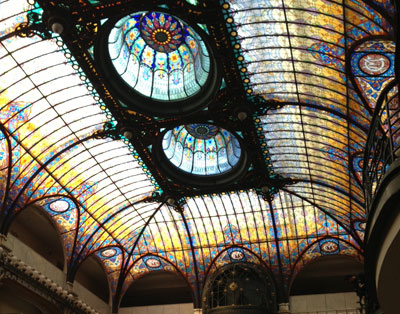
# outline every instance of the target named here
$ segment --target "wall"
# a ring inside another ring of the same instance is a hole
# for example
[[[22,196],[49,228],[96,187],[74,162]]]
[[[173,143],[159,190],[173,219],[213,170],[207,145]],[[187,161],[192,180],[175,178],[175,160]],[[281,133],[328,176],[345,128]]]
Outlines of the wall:
[[[358,302],[358,298],[355,293],[335,293],[333,294],[321,294],[294,296],[290,297],[290,305],[291,313],[334,314],[357,314],[356,310],[359,306]],[[65,278],[65,274],[59,269],[13,236],[9,234],[7,242],[7,246],[11,248],[14,255],[43,274],[50,278],[62,287],[66,287]],[[121,308],[119,314],[193,314],[193,303],[183,304],[163,305],[139,307]],[[81,285],[75,281],[73,290],[81,299],[94,308],[100,313],[105,314],[111,313],[110,306],[104,302]]]
[[[332,294],[326,294],[304,295],[290,297],[290,308],[292,314],[302,313],[319,314],[358,314],[356,309],[359,307],[357,294],[353,293],[334,293]],[[192,302],[187,304],[164,305],[154,306],[123,308],[120,309],[119,314],[193,314],[193,306]]]
[[[357,303],[359,300],[356,294],[352,292],[348,293],[342,293],[322,294],[306,295],[294,296],[290,297],[290,305],[291,313],[335,314],[357,314],[356,309],[359,308],[359,304]]]
[[[119,313],[120,314],[193,314],[194,310],[193,309],[193,304],[191,303],[186,303],[184,304],[159,305],[155,306],[134,307],[126,308],[120,308]]]
[[[66,279],[65,273],[49,262],[40,255],[31,249],[15,237],[10,234],[7,237],[7,245],[12,251],[13,255],[49,278],[62,287],[66,288]],[[79,298],[102,314],[107,314],[111,313],[110,306],[77,282],[74,282],[73,292],[77,294]]]
[[[40,310],[33,305],[28,302],[29,301],[24,300],[12,293],[10,293],[5,289],[0,289],[0,314],[16,314],[20,313],[39,314],[43,314]]]

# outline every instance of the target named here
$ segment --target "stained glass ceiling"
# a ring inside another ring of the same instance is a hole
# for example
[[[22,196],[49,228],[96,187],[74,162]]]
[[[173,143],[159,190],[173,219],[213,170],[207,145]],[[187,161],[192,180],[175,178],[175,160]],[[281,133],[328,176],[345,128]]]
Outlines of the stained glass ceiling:
[[[124,102],[138,106],[140,97],[142,100],[142,110],[150,113],[163,114],[174,112],[174,105],[178,107],[180,111],[185,111],[187,106],[178,106],[185,99],[195,99],[199,97],[199,92],[209,88],[209,83],[215,75],[215,64],[210,62],[208,47],[199,34],[201,29],[196,30],[178,18],[163,12],[151,12],[138,12],[127,15],[117,21],[110,20],[102,27],[102,31],[95,50],[98,54],[99,66],[109,78],[109,84],[119,95]],[[157,111],[154,105],[154,101],[160,102],[160,107]],[[153,101],[153,106],[148,105],[149,98]]]
[[[162,12],[170,10],[207,32],[217,65],[223,72],[212,101],[205,103],[202,110],[167,117],[150,115],[139,108],[121,102],[115,90],[110,91],[106,76],[98,68],[93,38],[100,34],[105,20],[117,18],[117,12],[144,12],[147,8],[132,1],[71,1],[63,7],[50,1],[0,0],[0,207],[0,231],[6,234],[18,213],[32,205],[42,209],[56,222],[64,245],[68,272],[68,280],[72,281],[79,266],[92,253],[103,262],[112,289],[114,309],[131,282],[148,272],[162,269],[175,271],[185,276],[193,290],[195,306],[201,305],[201,293],[205,278],[218,266],[241,260],[262,264],[270,269],[279,285],[279,296],[283,301],[289,294],[289,286],[296,274],[310,261],[323,255],[340,254],[362,260],[365,208],[359,163],[367,137],[369,124],[378,97],[394,76],[393,8],[389,1],[256,0],[186,1],[152,1]],[[230,131],[242,141],[249,157],[242,173],[224,185],[192,186],[175,179],[158,166],[154,151],[163,131],[190,124],[197,125],[213,125]],[[49,17],[59,17],[61,11],[64,30],[60,35],[50,32]]]

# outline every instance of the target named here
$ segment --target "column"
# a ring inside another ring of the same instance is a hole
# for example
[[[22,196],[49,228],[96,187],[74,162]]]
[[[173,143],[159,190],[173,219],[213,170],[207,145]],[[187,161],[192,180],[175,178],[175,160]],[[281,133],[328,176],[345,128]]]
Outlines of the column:
[[[0,234],[0,287],[1,287],[3,283],[3,279],[7,278],[6,277],[6,270],[4,267],[5,259],[8,254],[11,250],[10,249],[7,245],[7,239],[6,235],[2,234]]]
[[[279,305],[279,309],[278,313],[281,314],[290,314],[289,305],[289,303],[280,303]]]
[[[8,244],[7,243],[7,236],[3,234],[0,234],[0,247],[2,247],[6,252],[10,252],[11,250]]]

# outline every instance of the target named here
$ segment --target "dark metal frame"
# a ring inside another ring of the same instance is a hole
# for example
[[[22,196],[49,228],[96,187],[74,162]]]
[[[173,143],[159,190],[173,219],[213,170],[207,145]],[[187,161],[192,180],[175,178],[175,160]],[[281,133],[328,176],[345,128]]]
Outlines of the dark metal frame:
[[[217,270],[212,276],[208,278],[203,291],[203,313],[207,314],[214,313],[267,313],[272,314],[277,312],[277,304],[276,289],[271,276],[266,269],[259,265],[251,263],[236,262],[224,266]],[[258,301],[258,304],[249,304],[250,300]],[[245,284],[246,281],[251,281],[251,284]]]

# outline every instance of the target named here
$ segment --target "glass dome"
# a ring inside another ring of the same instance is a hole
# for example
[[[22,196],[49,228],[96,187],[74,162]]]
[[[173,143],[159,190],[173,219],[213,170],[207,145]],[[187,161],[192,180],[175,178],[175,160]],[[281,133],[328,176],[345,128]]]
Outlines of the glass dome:
[[[146,97],[160,101],[172,101],[185,99],[198,93],[207,80],[210,70],[210,57],[205,43],[197,32],[180,19],[166,13],[158,12],[140,12],[128,15],[119,20],[113,27],[108,36],[108,49],[112,65],[123,80],[137,92]]]
[[[230,132],[217,126],[208,124],[191,124],[179,126],[167,131],[164,135],[162,141],[162,145],[163,153],[172,164],[186,173],[201,176],[210,176],[223,174],[228,172],[236,166],[241,158],[242,152],[240,144],[237,138]]]

